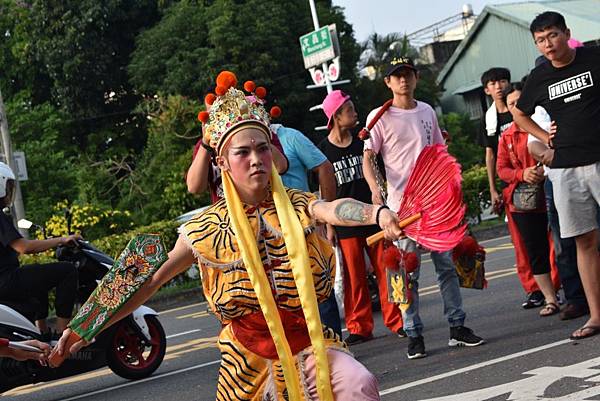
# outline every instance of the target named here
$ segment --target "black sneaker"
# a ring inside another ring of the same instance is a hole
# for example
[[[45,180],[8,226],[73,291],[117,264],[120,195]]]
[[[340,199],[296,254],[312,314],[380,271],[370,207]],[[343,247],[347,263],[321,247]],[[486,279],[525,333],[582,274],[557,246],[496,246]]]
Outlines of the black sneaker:
[[[396,333],[397,333],[398,337],[402,338],[406,338],[407,336],[407,335],[403,328],[399,328],[401,329],[398,329]]]
[[[450,337],[449,341],[448,346],[453,347],[458,347],[463,346],[472,347],[480,345],[485,342],[482,338],[474,334],[472,330],[464,326],[459,326],[455,327],[450,327]]]
[[[372,335],[368,336],[364,336],[356,334],[351,334],[343,341],[349,346],[359,344],[370,340],[374,338]]]
[[[407,355],[408,359],[417,359],[426,357],[427,355],[425,351],[424,339],[422,335],[417,337],[409,337],[409,341]]]
[[[535,291],[533,292],[528,294],[525,301],[521,304],[524,309],[530,309],[540,307],[544,305],[545,299],[544,294],[540,291]]]

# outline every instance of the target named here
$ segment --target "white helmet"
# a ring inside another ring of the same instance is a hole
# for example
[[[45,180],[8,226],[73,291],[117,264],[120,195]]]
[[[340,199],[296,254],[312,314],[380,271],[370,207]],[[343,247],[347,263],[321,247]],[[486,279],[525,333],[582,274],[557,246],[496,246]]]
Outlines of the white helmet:
[[[7,194],[7,182],[10,180],[15,180],[15,176],[13,172],[10,167],[6,164],[2,162],[0,162],[0,198],[4,198]]]

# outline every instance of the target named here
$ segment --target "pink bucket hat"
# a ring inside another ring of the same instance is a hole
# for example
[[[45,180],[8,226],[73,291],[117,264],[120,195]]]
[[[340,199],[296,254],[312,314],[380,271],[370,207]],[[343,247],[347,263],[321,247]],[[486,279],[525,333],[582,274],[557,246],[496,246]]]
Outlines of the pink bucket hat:
[[[325,114],[328,119],[327,128],[331,130],[333,123],[332,117],[336,112],[346,101],[350,99],[350,96],[340,90],[334,90],[326,96],[322,103],[322,107]]]

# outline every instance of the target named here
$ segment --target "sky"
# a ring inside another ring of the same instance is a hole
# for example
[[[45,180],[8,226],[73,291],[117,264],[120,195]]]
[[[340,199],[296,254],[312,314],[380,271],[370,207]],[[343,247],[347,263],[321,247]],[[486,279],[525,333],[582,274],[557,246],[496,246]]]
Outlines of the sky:
[[[461,12],[463,4],[470,3],[476,15],[480,14],[486,4],[499,4],[513,2],[517,0],[417,0],[413,1],[401,0],[333,0],[334,4],[345,8],[346,19],[352,24],[355,32],[355,38],[360,42],[365,41],[371,33],[376,32],[383,35],[393,32],[408,34]]]

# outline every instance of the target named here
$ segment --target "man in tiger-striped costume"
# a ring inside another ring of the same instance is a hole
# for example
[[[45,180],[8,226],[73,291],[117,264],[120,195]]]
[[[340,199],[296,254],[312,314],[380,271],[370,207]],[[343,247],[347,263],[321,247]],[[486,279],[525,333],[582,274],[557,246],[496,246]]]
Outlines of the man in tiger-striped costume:
[[[350,199],[339,199],[332,202],[319,201],[313,194],[285,188],[273,166],[270,142],[269,117],[263,106],[258,89],[249,97],[235,87],[237,80],[232,73],[222,72],[217,79],[217,96],[208,115],[200,116],[205,125],[205,140],[215,151],[223,176],[224,198],[182,226],[179,238],[167,261],[115,316],[110,323],[122,318],[152,295],[162,285],[196,261],[200,264],[204,293],[211,307],[224,326],[218,340],[222,358],[217,387],[216,400],[362,401],[379,399],[376,379],[368,370],[351,356],[337,336],[319,321],[318,302],[327,298],[331,292],[335,261],[330,245],[315,232],[315,223],[327,223],[339,226],[359,226],[377,223],[391,240],[402,236],[395,213]],[[70,349],[73,353],[86,342],[80,342]]]

